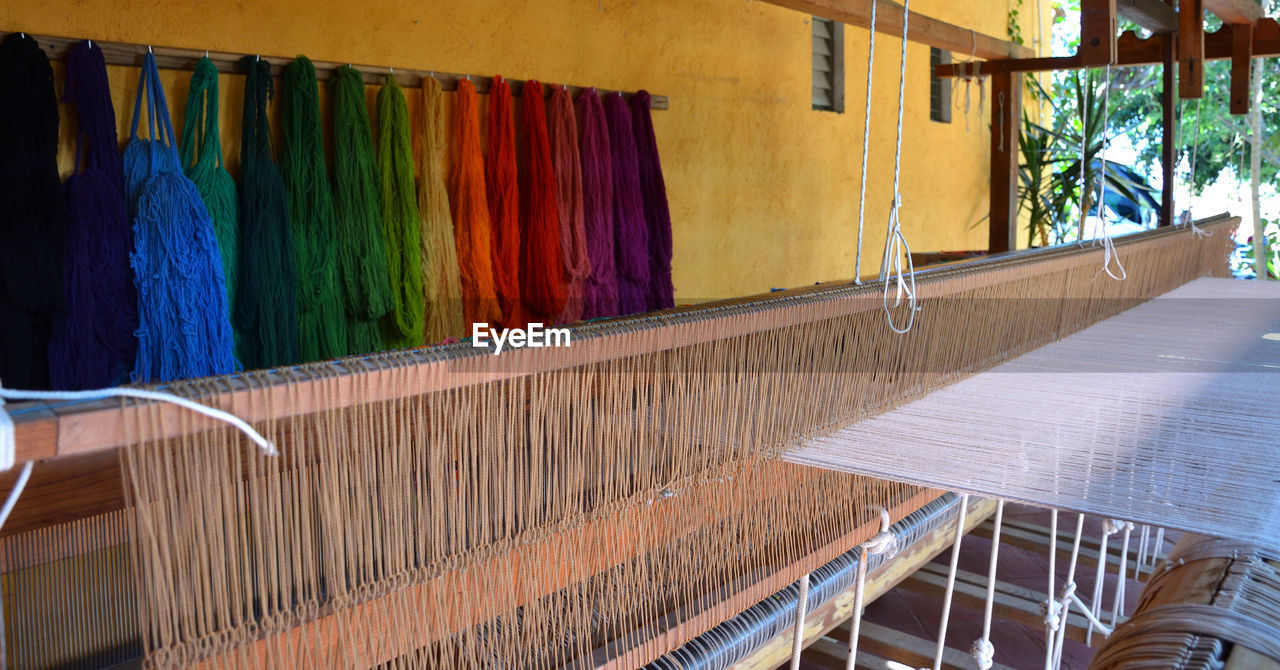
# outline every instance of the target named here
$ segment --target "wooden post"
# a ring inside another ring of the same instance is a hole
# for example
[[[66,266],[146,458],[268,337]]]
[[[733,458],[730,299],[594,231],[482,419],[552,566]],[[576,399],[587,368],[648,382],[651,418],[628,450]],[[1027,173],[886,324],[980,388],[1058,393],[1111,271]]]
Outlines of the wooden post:
[[[1253,28],[1252,24],[1233,24],[1229,26],[1232,40],[1230,113],[1234,115],[1242,115],[1249,113],[1250,74],[1252,67],[1252,38]]]
[[[1200,99],[1203,95],[1204,76],[1203,67],[1204,57],[1203,0],[1179,0],[1179,24],[1178,47],[1180,67],[1179,72],[1179,97],[1185,99]]]
[[[1178,100],[1176,84],[1178,62],[1176,58],[1176,40],[1174,35],[1164,35],[1163,40],[1163,79],[1162,102],[1163,111],[1162,164],[1163,182],[1160,226],[1170,226],[1176,221],[1175,202],[1175,170],[1177,158],[1178,135],[1177,130],[1177,106]]]
[[[990,183],[989,253],[997,253],[1016,249],[1018,226],[1018,203],[1019,131],[1021,123],[1021,104],[1022,74],[1006,72],[998,72],[992,75],[992,99]]]

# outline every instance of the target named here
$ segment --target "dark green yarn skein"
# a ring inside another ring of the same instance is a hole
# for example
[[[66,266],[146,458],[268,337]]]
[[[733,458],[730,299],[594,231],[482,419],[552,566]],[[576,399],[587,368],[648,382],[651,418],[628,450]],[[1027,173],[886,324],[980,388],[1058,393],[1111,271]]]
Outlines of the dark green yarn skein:
[[[282,94],[284,139],[281,158],[281,171],[288,191],[296,260],[299,342],[302,361],[311,361],[344,356],[348,351],[346,315],[339,280],[336,218],[331,187],[327,174],[317,80],[314,65],[306,56],[299,56],[285,68]]]
[[[272,158],[268,104],[273,90],[269,63],[247,56],[240,64],[246,71],[241,158],[240,219],[242,248],[239,271],[236,313],[243,336],[241,358],[246,368],[274,367],[296,363],[299,359],[295,256],[286,189],[280,173]]]
[[[348,317],[348,351],[352,354],[369,353],[384,348],[379,319],[391,312],[395,305],[390,286],[379,196],[379,177],[376,165],[363,78],[360,72],[349,66],[339,67],[333,80],[334,106],[334,180],[338,235],[339,265]]]

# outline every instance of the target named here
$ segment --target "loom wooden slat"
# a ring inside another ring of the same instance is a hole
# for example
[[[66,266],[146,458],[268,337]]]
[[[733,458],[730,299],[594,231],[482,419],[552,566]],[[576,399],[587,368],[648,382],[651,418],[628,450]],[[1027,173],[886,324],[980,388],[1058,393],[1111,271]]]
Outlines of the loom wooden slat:
[[[540,584],[533,592],[544,594],[561,589],[607,569],[646,550],[640,540],[653,536],[638,525],[627,526],[615,519],[603,519],[589,525],[565,531],[555,538],[513,548],[509,554],[490,559],[487,569],[506,569],[517,583],[521,578],[521,562],[537,559],[567,566],[553,583]],[[388,601],[392,598],[418,599],[435,586],[428,582],[358,604],[343,613],[324,612],[320,617],[279,634],[286,638],[283,642],[266,637],[224,656],[216,655],[193,665],[193,670],[211,670],[224,666],[233,658],[261,667],[269,666],[272,646],[280,644],[300,649],[305,640],[331,647],[330,652],[336,658],[343,639],[325,632],[339,626],[337,617],[350,617],[379,627],[378,622],[387,630],[395,630],[398,624],[389,613]],[[860,526],[801,561],[763,576],[739,593],[739,601],[754,603],[795,581],[799,576],[869,538],[879,529],[877,519]],[[706,610],[666,632],[666,643],[675,646],[704,632],[734,613],[721,598],[720,605]],[[343,650],[352,659],[353,667],[373,667],[421,647],[426,641],[416,640],[391,652],[368,645]],[[941,492],[926,489],[891,507],[890,512],[895,519],[906,516],[937,498]],[[452,611],[439,613],[447,618],[446,630],[456,631],[498,615],[501,611],[483,611],[472,608],[470,621],[461,620],[460,612]],[[620,669],[638,667],[652,658],[636,663],[637,657],[645,650],[643,645],[614,659],[607,667]],[[579,554],[563,549],[570,545],[580,547],[616,547],[615,553],[592,551]],[[701,492],[695,489],[666,503],[678,506],[697,499]],[[514,593],[523,593],[522,584],[513,585]],[[637,515],[648,527],[652,519]],[[473,568],[468,571],[473,576],[485,568]],[[549,555],[551,549],[560,551],[563,555]]]
[[[1250,101],[1249,91],[1252,66],[1252,37],[1253,29],[1251,24],[1236,24],[1228,26],[1232,37],[1232,44],[1233,50],[1231,63],[1230,104],[1230,113],[1234,115],[1241,115],[1249,113]]]
[[[1203,26],[1203,0],[1179,0],[1179,31],[1178,36],[1179,66],[1179,96],[1184,99],[1202,98],[1204,85],[1205,37]]]
[[[1039,72],[1088,68],[1077,56],[1070,56],[986,61],[976,65],[976,74],[989,75],[1000,71]],[[1113,66],[1145,66],[1162,64],[1162,57],[1158,36],[1144,40],[1133,34],[1128,40],[1122,35],[1117,48],[1117,59]],[[1253,34],[1252,58],[1280,56],[1280,23],[1271,18],[1262,18],[1255,24]],[[1229,28],[1225,27],[1204,35],[1204,60],[1224,60],[1232,58],[1233,47]],[[935,75],[943,77],[953,77],[968,72],[960,72],[955,64],[935,66]]]
[[[611,360],[881,309],[879,291],[868,284],[855,294],[820,302],[789,303],[788,298],[843,290],[846,284],[834,284],[681,309],[668,313],[683,317],[702,313],[715,320],[716,328],[707,329],[705,320],[664,320],[662,316],[646,315],[575,329],[572,347],[511,350],[497,357],[482,352],[470,357],[447,360],[437,349],[412,350],[217,379],[211,382],[226,390],[217,396],[193,392],[191,396],[254,423],[346,407],[354,401],[374,403]],[[116,448],[135,442],[141,405],[115,400],[60,405],[35,402],[8,405],[18,434],[16,457],[18,461],[59,458]],[[938,297],[936,280],[975,268],[990,268],[982,282],[998,282],[1002,265],[1037,262],[1078,253],[1074,245],[992,256],[960,265],[944,265],[918,271],[922,300]],[[164,403],[155,409],[163,432],[149,436],[156,439],[209,430],[223,424]],[[1189,233],[1165,228],[1116,239],[1117,245],[1139,244],[1160,236]],[[650,328],[605,334],[615,323],[652,324]],[[723,309],[751,301],[758,307],[748,312],[724,313]],[[1202,224],[1207,227],[1234,221],[1226,218]]]
[[[1084,66],[1099,66],[1115,62],[1116,58],[1117,15],[1116,0],[1081,0],[1081,36],[1077,54]]]
[[[1118,0],[1117,10],[1120,15],[1155,33],[1175,33],[1178,28],[1178,21],[1177,12],[1163,0]]]
[[[914,572],[950,547],[955,535],[955,519],[952,518],[925,537],[907,547],[891,560],[881,564],[868,572],[864,592],[864,605],[872,602],[911,576]],[[805,646],[819,644],[823,637],[849,619],[853,613],[854,597],[853,586],[808,614],[805,626]],[[768,642],[747,658],[733,665],[736,670],[771,670],[785,664],[790,657],[793,634],[787,631]],[[991,517],[995,513],[996,501],[989,499],[972,497],[966,516],[966,534]]]
[[[1226,24],[1251,24],[1263,17],[1262,7],[1257,0],[1204,0],[1204,5],[1207,10],[1217,16]]]
[[[158,67],[165,69],[192,70],[199,59],[207,54],[221,73],[239,73],[239,60],[247,55],[255,55],[271,64],[271,72],[274,77],[282,77],[284,68],[294,58],[256,54],[248,54],[146,45],[133,43],[90,39],[101,48],[108,65],[139,66],[149,48],[153,51]],[[424,77],[435,77],[444,91],[456,91],[458,82],[463,79],[470,79],[479,94],[489,93],[493,77],[476,74],[463,74],[384,66],[350,64],[362,73],[367,85],[382,84],[390,74],[404,87],[418,87]],[[37,41],[52,60],[64,60],[70,47],[85,38],[42,35],[26,33]],[[348,63],[313,61],[319,79],[323,81],[330,79],[339,67]],[[668,110],[670,102],[668,96],[651,94],[651,109]],[[507,78],[514,96],[519,97],[523,89],[524,80]],[[619,93],[629,100],[635,92],[594,87],[601,95]],[[576,97],[578,93],[593,87],[568,85],[567,89]],[[549,85],[544,90],[544,96],[549,97],[552,89]],[[0,36],[9,34],[0,30]]]
[[[969,29],[932,18],[913,11],[909,15],[908,40],[959,53],[974,53],[978,59],[1026,58],[1035,55],[1032,50],[1022,45],[975,32]],[[871,0],[765,0],[772,4],[862,28],[870,28]],[[877,12],[876,31],[901,37],[903,5],[887,0],[880,0]]]
[[[90,452],[73,458],[53,459],[37,463],[20,500],[0,532],[1,538],[36,529],[77,520],[124,508],[124,495],[117,451]],[[19,473],[19,468],[0,473],[0,490],[10,491]]]

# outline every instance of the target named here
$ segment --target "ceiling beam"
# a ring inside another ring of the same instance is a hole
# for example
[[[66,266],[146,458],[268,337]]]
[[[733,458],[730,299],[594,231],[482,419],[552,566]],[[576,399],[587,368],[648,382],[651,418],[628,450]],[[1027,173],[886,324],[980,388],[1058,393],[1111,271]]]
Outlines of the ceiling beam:
[[[912,11],[909,16],[908,40],[954,52],[958,57],[972,53],[975,58],[993,60],[1028,58],[1035,55],[1031,48],[976,32],[970,29],[938,20]],[[765,0],[765,2],[866,29],[871,25],[871,0]],[[903,6],[887,0],[878,0],[876,30],[881,33],[900,36],[902,31]]]
[[[971,68],[950,64],[937,66],[934,71],[939,77],[950,77],[961,75],[989,75],[1001,71],[1024,72],[1040,72],[1088,68],[1077,56],[1073,56],[1037,58],[1008,61],[990,61],[978,64]],[[1158,65],[1162,63],[1162,51],[1165,40],[1172,39],[1172,35],[1155,35],[1145,40],[1130,32],[1125,32],[1118,40],[1116,65],[1120,67]],[[1254,58],[1280,56],[1280,26],[1275,19],[1264,18],[1253,27],[1251,51]],[[1219,60],[1230,59],[1236,56],[1234,39],[1229,25],[1218,31],[1204,35],[1204,60]]]
[[[1261,6],[1257,0],[1204,0],[1205,9],[1217,16],[1226,24],[1251,24],[1255,23],[1264,16]]]
[[[1175,9],[1162,0],[1117,0],[1117,10],[1121,16],[1154,33],[1160,34],[1177,32],[1178,27],[1178,16]]]

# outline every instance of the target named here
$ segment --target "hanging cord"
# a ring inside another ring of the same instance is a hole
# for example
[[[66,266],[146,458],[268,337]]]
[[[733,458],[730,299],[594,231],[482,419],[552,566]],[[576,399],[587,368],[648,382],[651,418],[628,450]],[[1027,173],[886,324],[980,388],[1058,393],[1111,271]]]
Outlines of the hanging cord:
[[[1078,514],[1074,541],[1068,568],[1067,576],[1058,599],[1055,613],[1060,619],[1056,632],[1053,647],[1046,651],[1052,658],[1051,668],[1060,668],[1061,658],[1067,627],[1067,620],[1068,608],[1076,589],[1074,580],[1083,530],[1084,514]],[[1050,545],[1050,551],[1056,551],[1056,536]]]
[[[1133,528],[1133,523],[1125,521],[1123,525],[1123,535],[1120,559],[1119,578],[1113,602],[1112,613],[1110,624],[1113,628],[1117,625],[1120,616],[1125,607],[1126,583],[1128,576],[1128,558],[1130,541]]]
[[[1101,603],[1103,596],[1110,537],[1118,532],[1123,526],[1123,522],[1113,519],[1106,519],[1103,523],[1103,533],[1100,543],[1097,565],[1097,575],[1094,585],[1090,609],[1094,617],[1099,617],[1101,610]],[[1086,645],[1090,644],[1094,626],[1091,623],[1086,634]]]
[[[989,670],[993,667],[995,649],[990,641],[991,623],[994,602],[998,557],[1004,505],[1004,500],[998,500],[992,535],[987,590],[984,609],[982,637],[973,643],[970,652],[981,670]]]
[[[1058,534],[1058,510],[1051,510],[1048,559],[1048,588],[1043,606],[1046,635],[1046,649],[1044,670],[1053,670],[1053,651],[1057,632],[1060,626],[1061,605],[1052,595],[1055,591],[1057,542]]]
[[[1201,105],[1203,98],[1198,98],[1196,109],[1196,129],[1193,143],[1188,184],[1188,207],[1181,213],[1179,225],[1189,225],[1193,234],[1197,237],[1211,237],[1213,233],[1197,226],[1193,218],[1190,205],[1194,195],[1194,188],[1201,123]]]
[[[1090,188],[1086,178],[1087,137],[1086,129],[1089,117],[1089,108],[1091,100],[1092,87],[1086,78],[1084,89],[1084,98],[1081,110],[1081,134],[1080,173],[1080,201],[1081,209],[1077,244],[1083,248],[1085,237],[1085,233],[1088,210],[1084,205],[1085,195]]]
[[[790,670],[799,670],[804,637],[804,626],[807,613],[807,604],[810,581],[810,576],[807,572],[799,582],[799,590],[795,616],[795,623],[790,666]]]
[[[867,172],[870,132],[870,119],[872,108],[872,76],[874,61],[876,30],[877,0],[872,0],[869,43],[865,104],[861,179],[859,201],[858,226],[854,281],[855,285],[861,285],[861,269],[864,231]]]
[[[957,518],[957,524],[953,544],[949,570],[942,608],[941,620],[939,627],[938,638],[933,666],[933,670],[941,670],[947,631],[961,544],[965,529],[965,522],[969,498],[968,494],[962,494],[960,500],[960,507]]]
[[[976,51],[976,32],[971,29],[971,54],[966,60],[958,64],[955,69],[958,79],[963,79],[965,86],[962,108],[966,132],[970,130],[969,121],[971,84],[975,77],[975,72],[978,72],[977,76],[980,89],[980,103],[981,105],[982,77],[979,66],[975,63]],[[961,100],[957,97],[952,105],[957,109],[961,109]],[[980,109],[979,116],[982,114]]]
[[[1111,67],[1109,63],[1106,68],[1106,80],[1104,90],[1102,134],[1100,186],[1097,204],[1098,217],[1101,223],[1101,235],[1104,252],[1103,271],[1114,280],[1121,281],[1127,279],[1127,273],[1122,264],[1110,233],[1105,212],[1106,179],[1107,165],[1107,150],[1109,142],[1107,136],[1107,127],[1109,119],[1109,97],[1111,82]],[[1119,274],[1112,269],[1112,260]]]
[[[878,511],[881,519],[880,532],[860,546],[856,576],[854,596],[854,609],[850,627],[849,650],[847,661],[847,670],[855,670],[856,660],[862,614],[864,606],[864,594],[868,560],[871,555],[886,554],[889,559],[895,556],[899,550],[897,537],[890,531],[891,519],[887,509],[879,506]]]
[[[909,0],[905,0],[903,8],[903,25],[898,98],[897,132],[894,167],[893,198],[887,228],[885,244],[879,279],[883,282],[882,299],[883,309],[890,329],[899,334],[905,334],[911,330],[918,310],[914,267],[909,246],[901,230],[900,211],[901,205],[900,182],[906,66],[909,8]],[[895,323],[891,310],[901,305],[905,293],[908,310],[905,324],[901,326]],[[889,302],[889,281],[890,267],[895,275],[896,296],[891,309]],[[904,277],[902,261],[904,255],[907,261],[907,269]]]

